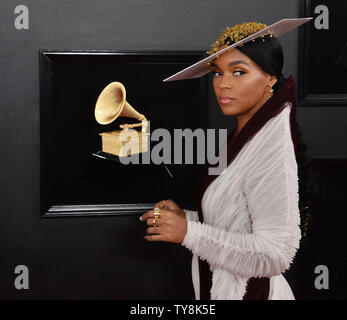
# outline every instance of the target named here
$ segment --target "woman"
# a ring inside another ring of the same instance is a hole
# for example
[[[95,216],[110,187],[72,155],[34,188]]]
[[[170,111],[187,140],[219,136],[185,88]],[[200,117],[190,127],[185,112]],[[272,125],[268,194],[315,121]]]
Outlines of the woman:
[[[301,237],[299,209],[298,182],[298,169],[296,159],[296,119],[295,88],[293,76],[285,80],[282,74],[283,56],[281,45],[272,34],[248,42],[224,52],[208,64],[213,77],[213,87],[220,107],[225,116],[237,116],[237,127],[229,134],[227,146],[222,152],[226,152],[229,166],[218,176],[205,176],[198,194],[198,211],[182,209],[172,200],[161,201],[155,204],[156,209],[147,212],[139,219],[148,223],[146,240],[151,241],[163,241],[180,243],[193,253],[192,275],[196,299],[295,299],[292,291],[282,274],[289,268],[298,248]],[[259,23],[244,23],[225,30],[212,47],[208,54],[214,54],[267,26]]]

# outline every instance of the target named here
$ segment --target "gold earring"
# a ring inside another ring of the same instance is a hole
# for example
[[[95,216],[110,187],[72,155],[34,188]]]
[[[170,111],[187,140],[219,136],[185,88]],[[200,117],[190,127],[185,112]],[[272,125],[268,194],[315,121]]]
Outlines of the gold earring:
[[[273,95],[273,90],[271,85],[267,85],[269,88],[268,92],[269,92],[271,98]]]

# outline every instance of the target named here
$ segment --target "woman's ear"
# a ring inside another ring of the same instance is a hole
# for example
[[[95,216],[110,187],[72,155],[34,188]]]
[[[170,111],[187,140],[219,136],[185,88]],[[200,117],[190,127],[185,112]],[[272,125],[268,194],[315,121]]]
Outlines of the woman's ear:
[[[270,75],[269,86],[270,84],[272,88],[276,83],[277,83],[278,79],[276,76],[272,75]]]

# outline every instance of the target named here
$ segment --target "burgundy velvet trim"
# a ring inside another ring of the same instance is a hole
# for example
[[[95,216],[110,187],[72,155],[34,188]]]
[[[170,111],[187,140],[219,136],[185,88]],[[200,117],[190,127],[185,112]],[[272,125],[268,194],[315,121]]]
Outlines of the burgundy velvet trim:
[[[291,75],[284,84],[274,94],[251,118],[235,137],[236,127],[229,135],[227,141],[227,165],[230,165],[237,155],[242,149],[245,144],[272,118],[281,112],[285,107],[285,102],[292,102],[292,108],[290,114],[290,120],[291,136],[293,143],[296,157],[297,155],[296,122],[296,109],[295,86],[295,80]],[[270,278],[250,278],[247,283],[246,292],[243,298],[245,300],[255,300],[253,299],[267,300],[270,286]],[[210,300],[210,292],[212,285],[212,273],[208,261],[199,259],[200,291],[200,300]],[[201,205],[202,198],[207,188],[218,176],[216,175],[208,175],[208,166],[206,166],[204,174],[197,193],[197,198],[199,221],[203,224],[203,215]],[[209,166],[212,167],[217,166],[217,164]]]
[[[244,296],[243,295],[243,300],[268,300],[270,288],[270,278],[266,277],[257,278],[253,277],[247,280],[246,292]]]

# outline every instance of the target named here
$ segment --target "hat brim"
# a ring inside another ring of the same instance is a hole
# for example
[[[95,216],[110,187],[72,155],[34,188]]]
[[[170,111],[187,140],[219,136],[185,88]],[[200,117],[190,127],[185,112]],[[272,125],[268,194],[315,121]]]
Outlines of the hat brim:
[[[210,69],[207,63],[223,53],[227,51],[240,45],[265,35],[272,34],[276,37],[278,37],[313,19],[313,17],[306,17],[308,18],[303,18],[283,19],[253,34],[223,49],[209,56],[186,68],[167,78],[162,81],[164,82],[196,78],[202,77],[210,71]]]

